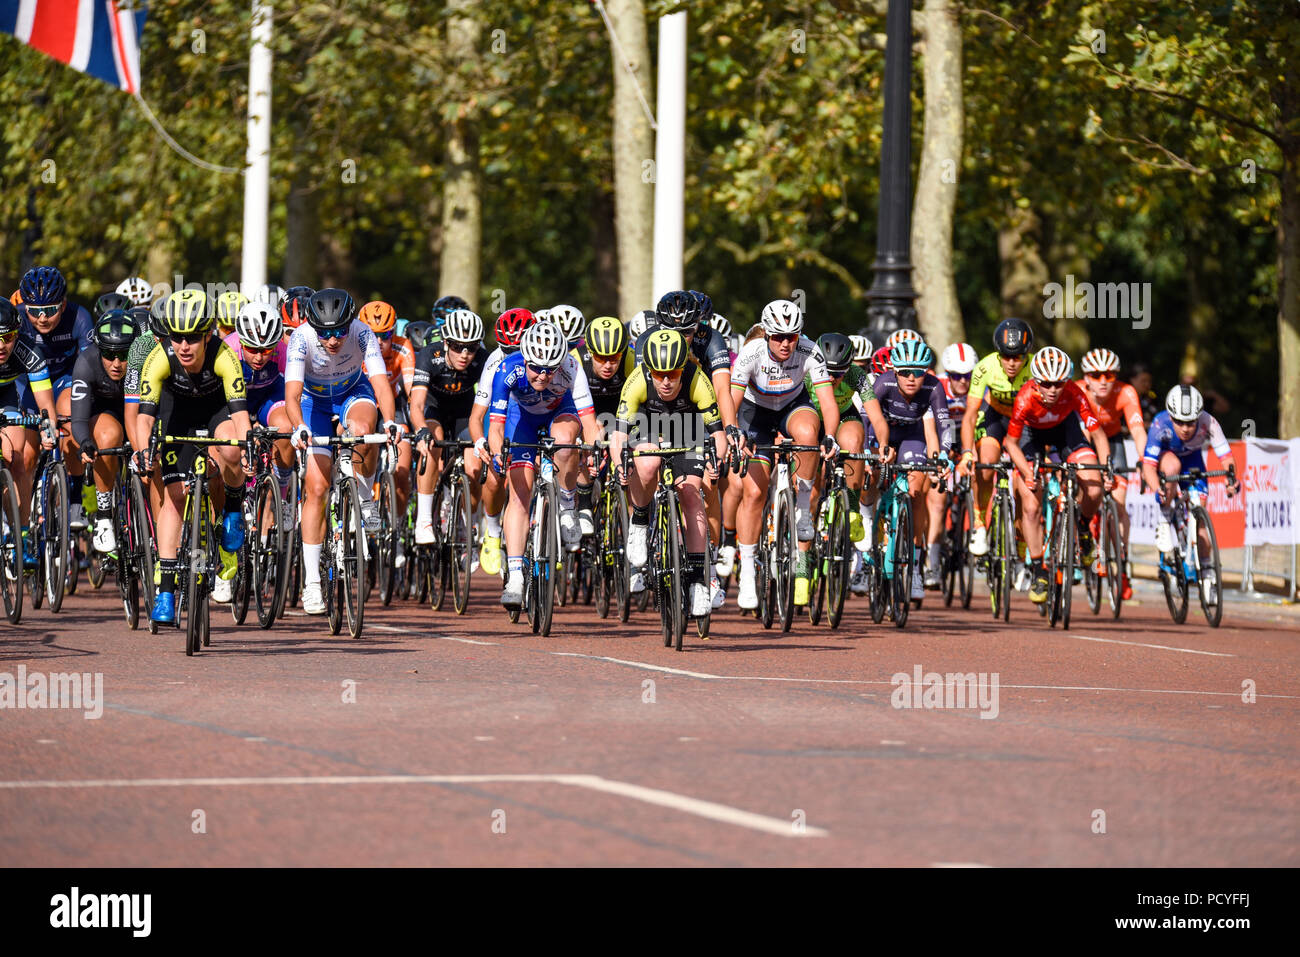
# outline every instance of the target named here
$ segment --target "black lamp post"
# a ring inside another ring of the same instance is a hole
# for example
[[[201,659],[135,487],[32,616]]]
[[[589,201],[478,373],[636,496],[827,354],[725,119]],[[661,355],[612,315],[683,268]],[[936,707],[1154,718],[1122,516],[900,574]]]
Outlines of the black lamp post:
[[[889,0],[887,15],[882,151],[878,209],[877,255],[873,267],[875,277],[868,294],[868,337],[878,345],[892,332],[900,328],[916,329],[915,292],[911,283],[910,240],[910,212],[912,197],[910,185],[910,145],[911,13],[910,0]]]

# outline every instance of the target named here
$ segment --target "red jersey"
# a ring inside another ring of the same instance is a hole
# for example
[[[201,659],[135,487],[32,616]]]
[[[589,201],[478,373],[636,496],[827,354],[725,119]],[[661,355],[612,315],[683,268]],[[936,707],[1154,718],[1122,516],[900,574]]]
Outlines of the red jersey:
[[[1044,403],[1036,380],[1031,379],[1019,391],[1014,402],[1006,436],[1013,441],[1018,441],[1026,424],[1035,429],[1049,429],[1062,423],[1072,413],[1079,414],[1085,433],[1098,428],[1099,424],[1082,389],[1073,381],[1067,382],[1055,405],[1048,407]]]
[[[1107,437],[1112,438],[1118,434],[1123,424],[1127,424],[1131,434],[1144,427],[1144,423],[1139,398],[1134,387],[1127,383],[1117,382],[1108,399],[1104,404],[1097,401],[1088,389],[1082,389],[1096,418]]]

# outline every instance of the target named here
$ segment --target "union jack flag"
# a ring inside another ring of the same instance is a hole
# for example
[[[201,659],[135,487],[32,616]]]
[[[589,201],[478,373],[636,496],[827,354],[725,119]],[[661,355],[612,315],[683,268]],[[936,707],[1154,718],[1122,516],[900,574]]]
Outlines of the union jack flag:
[[[139,93],[140,83],[139,42],[146,15],[145,0],[0,0],[0,31],[14,35],[21,41],[67,65],[111,84],[129,93]]]

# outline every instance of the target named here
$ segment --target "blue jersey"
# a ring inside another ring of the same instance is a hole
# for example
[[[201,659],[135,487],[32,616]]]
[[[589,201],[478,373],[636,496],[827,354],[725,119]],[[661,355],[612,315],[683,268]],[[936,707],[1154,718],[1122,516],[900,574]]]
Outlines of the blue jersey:
[[[512,403],[523,413],[534,416],[545,416],[558,411],[566,396],[570,397],[578,414],[590,413],[593,407],[589,384],[580,363],[571,353],[565,356],[559,368],[543,390],[534,389],[528,380],[525,361],[522,353],[517,352],[503,359],[494,376],[489,414],[493,419],[504,420]]]
[[[21,332],[31,339],[46,358],[51,378],[55,380],[71,375],[79,352],[93,344],[94,323],[90,311],[68,299],[58,324],[50,333],[42,333],[37,330],[27,315],[25,307],[19,307],[22,314]]]
[[[1173,421],[1167,411],[1161,411],[1152,421],[1143,455],[1144,461],[1157,465],[1162,452],[1169,451],[1183,458],[1191,453],[1201,453],[1208,444],[1220,458],[1231,454],[1231,449],[1217,420],[1207,412],[1201,411],[1195,431],[1190,439],[1184,441],[1176,434]]]

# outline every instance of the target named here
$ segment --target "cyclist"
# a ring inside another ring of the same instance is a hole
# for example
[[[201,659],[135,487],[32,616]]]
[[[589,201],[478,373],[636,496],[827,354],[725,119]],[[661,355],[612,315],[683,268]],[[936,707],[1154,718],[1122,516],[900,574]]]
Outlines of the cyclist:
[[[853,346],[853,364],[867,373],[871,372],[871,360],[874,352],[871,341],[865,336],[857,334],[852,334],[848,336]]]
[[[38,409],[46,413],[48,420],[38,439],[40,448],[51,449],[55,443],[54,421],[55,405],[47,362],[32,338],[21,331],[22,321],[19,310],[9,301],[0,299],[0,413],[23,415],[35,413]],[[0,442],[3,446],[3,458],[18,485],[20,517],[23,528],[25,565],[32,568],[36,562],[33,541],[28,534],[26,526],[30,510],[32,486],[39,452],[35,429],[16,426],[0,426]]]
[[[1205,410],[1202,394],[1192,385],[1177,385],[1167,393],[1164,410],[1155,416],[1145,442],[1142,463],[1143,476],[1148,486],[1157,490],[1157,500],[1160,510],[1155,539],[1163,562],[1176,545],[1170,518],[1170,510],[1182,487],[1194,484],[1203,496],[1208,494],[1208,482],[1204,477],[1191,481],[1161,482],[1158,474],[1175,475],[1194,469],[1205,470],[1204,448],[1210,446],[1227,472],[1227,495],[1234,496],[1240,489],[1231,448],[1217,419]],[[1210,557],[1208,532],[1202,527],[1198,533],[1201,556]],[[1204,563],[1200,571],[1203,588],[1213,582],[1213,567]]]
[[[294,287],[287,291],[285,297],[279,302],[278,307],[282,322],[286,340],[291,336],[293,331],[307,321],[308,305],[312,292],[295,292],[295,290],[303,290],[309,287]]]
[[[294,435],[293,447],[309,452],[302,501],[303,576],[302,611],[314,615],[324,614],[325,606],[320,581],[320,560],[325,529],[325,504],[330,484],[331,448],[311,446],[313,436],[332,436],[336,430],[331,417],[337,415],[340,427],[356,438],[375,432],[377,415],[383,415],[383,431],[394,441],[398,435],[393,392],[377,339],[366,324],[357,319],[357,307],[351,296],[342,289],[328,288],[317,292],[309,299],[307,323],[295,330],[290,338],[285,379],[285,402]],[[366,532],[377,532],[383,525],[373,495],[373,478],[377,456],[373,447],[359,447],[352,456],[361,502],[361,516]]]
[[[277,309],[286,295],[285,290],[273,283],[266,283],[260,287],[253,297],[253,301],[262,303]]]
[[[165,319],[168,336],[150,351],[141,374],[138,430],[148,437],[161,410],[164,418],[163,433],[179,436],[205,434],[217,439],[246,439],[250,426],[245,385],[239,361],[232,349],[213,334],[213,321],[205,294],[199,289],[186,289],[173,293],[165,302]],[[184,481],[199,450],[196,445],[164,443],[160,448],[165,495],[155,518],[161,577],[151,619],[161,623],[175,622],[175,592],[184,500]],[[216,461],[225,490],[219,550],[221,566],[212,594],[217,603],[229,601],[237,568],[235,555],[243,544],[244,530],[242,507],[246,478],[238,447],[212,447],[207,454]],[[151,450],[146,446],[139,451],[143,473],[152,471]],[[163,409],[164,396],[170,400]]]
[[[488,354],[483,344],[484,330],[482,319],[469,309],[456,309],[446,317],[441,337],[421,351],[416,361],[411,391],[410,412],[415,442],[423,454],[432,456],[423,474],[417,474],[417,512],[415,539],[417,544],[432,544],[434,540],[433,521],[434,499],[445,455],[431,454],[429,440],[469,439],[469,422],[474,405],[475,391],[486,366]],[[464,450],[465,472],[470,481],[472,506],[476,508],[480,492],[477,477],[480,461],[474,448]]]
[[[118,468],[117,458],[112,456],[97,457],[97,449],[120,446],[124,440],[124,382],[127,370],[127,356],[139,330],[136,319],[124,310],[113,310],[98,318],[94,331],[95,344],[81,352],[74,367],[71,391],[72,400],[70,429],[85,465],[92,468],[95,492],[96,517],[93,544],[97,552],[108,553],[117,548],[112,520],[113,494]]]
[[[588,444],[596,441],[597,427],[586,377],[576,359],[569,354],[563,333],[555,323],[535,323],[523,334],[519,352],[502,361],[493,382],[489,447],[494,460],[500,463],[504,439],[533,444],[545,430],[559,443],[576,442],[580,427]],[[511,606],[522,603],[524,546],[535,466],[533,449],[511,449],[508,470],[511,492],[506,508],[505,525],[509,572],[500,603]],[[574,512],[576,475],[579,459],[576,449],[558,451],[554,458],[560,505],[560,527],[562,542],[570,549],[577,548],[581,530]]]
[[[121,282],[116,289],[117,293],[127,296],[131,301],[133,306],[142,306],[147,307],[151,305],[154,299],[153,289],[146,279],[139,277],[129,277]]]
[[[127,296],[116,292],[109,292],[98,297],[92,311],[92,316],[96,321],[109,311],[116,310],[124,311],[134,307],[135,303]]]
[[[405,332],[406,338],[417,355],[431,342],[436,340],[437,336],[433,323],[425,320],[415,320],[408,323]]]
[[[580,349],[587,325],[586,320],[582,312],[574,306],[559,304],[546,311],[548,319],[561,327],[571,352],[580,358]]]
[[[66,282],[59,269],[49,266],[36,266],[26,272],[18,285],[22,300],[20,311],[24,316],[22,333],[31,339],[46,359],[58,417],[70,415],[71,397],[68,390],[78,351],[93,344],[93,319],[86,309],[68,299]],[[69,528],[75,532],[86,528],[86,517],[82,499],[84,480],[84,464],[75,451],[75,445],[70,434],[59,439],[68,473],[69,508]]]
[[[437,299],[431,308],[432,336],[440,335],[443,326],[448,316],[456,310],[463,310],[472,311],[468,302],[459,296],[447,295]],[[426,339],[424,345],[428,345],[430,340]]]
[[[621,392],[636,366],[634,353],[629,347],[627,332],[621,320],[610,316],[595,318],[586,331],[585,342],[580,358],[592,397],[594,410],[601,437],[607,437],[614,431]],[[578,476],[577,495],[579,525],[584,536],[594,534],[594,523],[591,476],[581,469]]]
[[[288,348],[279,307],[257,301],[244,304],[237,318],[235,332],[224,339],[241,361],[241,370],[245,380],[250,418],[258,425],[280,432],[290,432],[291,426],[285,402],[285,375]],[[286,496],[295,463],[291,441],[282,439],[273,442],[272,467],[282,494]],[[292,503],[285,501],[286,513],[293,513]]]
[[[368,303],[360,309],[360,319],[371,329],[378,341],[394,396],[395,414],[402,436],[397,446],[394,476],[399,515],[405,515],[410,493],[411,447],[407,435],[416,428],[411,422],[409,397],[413,386],[416,364],[416,354],[408,339],[396,333],[396,310],[386,302],[377,300]],[[395,560],[397,568],[405,564],[405,552],[399,548]]]
[[[955,443],[964,416],[970,388],[972,373],[978,357],[971,345],[963,342],[950,344],[942,353],[941,361],[944,371],[938,377],[943,389],[949,415],[948,428]],[[945,515],[950,493],[933,485],[927,495],[930,529],[924,584],[926,588],[938,588],[940,584],[941,538],[945,525]]]
[[[495,322],[495,337],[498,345],[487,357],[475,391],[469,426],[470,437],[482,462],[490,462],[483,422],[489,409],[496,373],[504,359],[518,351],[522,337],[527,328],[535,323],[535,314],[526,309],[515,307],[502,313]],[[491,575],[498,575],[501,571],[500,557],[502,532],[501,513],[505,503],[505,484],[502,477],[495,468],[488,468],[484,476],[482,494],[484,516],[479,560],[481,568]]]
[[[934,362],[933,350],[918,336],[899,336],[890,353],[890,369],[879,375],[873,387],[889,427],[887,441],[877,440],[882,449],[893,449],[901,464],[923,464],[938,452],[949,453],[953,445],[953,432],[947,425],[948,413],[942,385],[929,368]],[[913,567],[911,599],[924,599],[923,575],[915,574],[922,569],[923,545],[929,542],[931,532],[941,531],[932,528],[925,502],[933,483],[929,473],[913,472],[907,476],[913,519]],[[872,489],[867,496],[866,524],[872,527],[879,489]],[[946,480],[946,471],[939,476],[940,482]]]
[[[1003,446],[1017,470],[1016,484],[1022,505],[1022,527],[1033,577],[1030,589],[1030,600],[1041,605],[1047,598],[1049,582],[1043,560],[1045,550],[1038,477],[1029,458],[1053,454],[1068,462],[1093,463],[1110,460],[1110,445],[1080,387],[1071,380],[1072,362],[1060,348],[1047,347],[1036,353],[1029,365],[1031,378],[1018,392],[1006,428]],[[1100,507],[1104,486],[1109,490],[1113,479],[1101,477],[1095,469],[1078,472],[1078,482],[1081,492],[1078,544],[1085,566],[1095,560],[1095,546],[1089,530],[1091,519]],[[1022,434],[1026,425],[1030,429],[1022,444]]]
[[[1111,463],[1116,469],[1128,468],[1127,453],[1121,431],[1126,425],[1137,449],[1145,449],[1147,436],[1139,396],[1131,384],[1116,381],[1120,364],[1119,357],[1110,349],[1098,348],[1087,352],[1081,360],[1083,390],[1095,415],[1110,441]],[[1127,479],[1120,479],[1112,492],[1116,503],[1123,542],[1129,542],[1130,520],[1126,507]],[[1133,596],[1127,569],[1123,569],[1121,575],[1121,598],[1126,601]]]
[[[637,342],[645,332],[649,325],[655,322],[656,318],[655,310],[646,309],[636,313],[628,323],[628,332],[631,345],[635,349]]]
[[[228,291],[218,296],[216,302],[216,325],[219,336],[224,339],[235,332],[235,326],[238,316],[244,305],[250,300],[239,291]]]
[[[821,442],[824,456],[837,452],[834,436],[839,428],[839,412],[824,359],[816,343],[802,334],[804,319],[799,306],[788,300],[774,300],[766,305],[761,316],[762,335],[743,346],[732,373],[731,387],[737,408],[737,428],[728,437],[734,445],[742,434],[750,446],[773,443],[778,433],[801,445],[817,445],[820,424],[826,433]],[[743,609],[757,608],[755,558],[767,495],[770,461],[765,452],[752,461],[743,481],[742,499],[737,514],[737,542],[742,563],[737,604]],[[806,604],[808,587],[805,550],[813,535],[810,496],[817,459],[812,455],[795,456],[796,524],[801,553],[795,581],[796,603]],[[805,385],[807,380],[813,386],[816,407]]]
[[[612,461],[620,461],[624,445],[630,441],[636,449],[656,448],[663,439],[672,444],[695,445],[694,431],[684,426],[685,416],[700,422],[713,441],[719,462],[726,453],[727,443],[715,395],[708,378],[698,364],[689,361],[690,353],[686,337],[674,329],[659,329],[643,337],[643,364],[635,369],[622,390],[617,414],[618,420],[610,445]],[[690,587],[692,617],[703,617],[713,607],[705,568],[709,533],[701,486],[706,470],[704,456],[692,453],[673,456],[673,471],[682,490],[679,499],[685,524],[686,560],[682,571]],[[628,528],[627,557],[629,565],[638,569],[646,564],[651,501],[657,484],[660,456],[638,457],[628,474],[619,476],[628,487],[632,516]]]
[[[958,469],[959,474],[972,476],[977,499],[972,518],[970,553],[978,557],[988,554],[987,532],[984,522],[994,483],[991,473],[974,467],[976,463],[993,464],[999,462],[1003,454],[1002,445],[1015,397],[1030,378],[1029,363],[1034,334],[1025,321],[1017,318],[1008,318],[1001,321],[993,334],[994,351],[981,359],[974,367],[966,407],[961,426],[961,445],[963,450]]]

